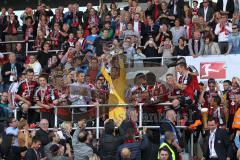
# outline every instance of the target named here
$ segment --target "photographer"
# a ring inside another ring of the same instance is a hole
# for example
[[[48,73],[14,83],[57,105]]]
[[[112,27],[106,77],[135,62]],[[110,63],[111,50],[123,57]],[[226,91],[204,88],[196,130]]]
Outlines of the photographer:
[[[86,126],[86,121],[84,120],[82,120],[78,122],[78,124],[77,129],[75,131],[73,135],[72,142],[74,154],[74,159],[77,160],[87,160],[93,153],[93,149],[88,145],[90,142],[90,134],[89,132],[85,130]]]
[[[218,36],[218,43],[220,48],[221,54],[225,54],[227,53],[229,48],[228,39],[229,35],[232,31],[232,23],[230,23],[228,22],[228,18],[227,13],[223,12],[221,12],[221,17],[220,22],[216,25],[214,33]]]
[[[161,42],[165,40],[166,37],[169,37],[172,41],[172,34],[168,29],[168,25],[166,24],[162,24],[159,29],[159,33],[158,34],[155,38],[155,43],[156,41],[157,45],[161,44]]]
[[[173,62],[172,61],[169,57],[172,57],[173,52],[174,48],[174,47],[170,38],[169,37],[165,37],[165,40],[161,42],[158,52],[161,56],[162,55],[163,58],[164,56],[163,62],[164,60],[164,64],[168,66],[169,65]]]
[[[152,36],[149,36],[149,40],[145,43],[143,52],[146,56],[147,57],[152,57],[152,58],[160,56],[159,55],[157,45],[156,45]],[[146,66],[159,65],[160,61],[161,60],[155,59],[152,59],[148,60],[144,60],[144,66]]]

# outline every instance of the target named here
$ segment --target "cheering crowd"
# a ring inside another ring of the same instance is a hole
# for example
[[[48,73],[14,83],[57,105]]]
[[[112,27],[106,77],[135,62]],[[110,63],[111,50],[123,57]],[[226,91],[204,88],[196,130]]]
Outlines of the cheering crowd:
[[[146,9],[141,7],[136,0],[129,0],[127,6],[120,9],[114,1],[108,6],[102,2],[96,11],[93,7],[91,2],[87,3],[85,12],[79,11],[79,4],[69,4],[66,13],[63,6],[59,6],[54,13],[49,6],[43,3],[34,10],[28,6],[22,15],[18,18],[13,8],[1,8],[0,23],[0,38],[2,42],[22,40],[26,43],[12,43],[0,44],[0,50],[9,54],[0,54],[1,74],[0,97],[0,158],[8,160],[63,160],[67,159],[88,160],[185,160],[193,148],[193,159],[212,160],[231,160],[240,159],[240,112],[238,108],[240,104],[240,81],[238,77],[223,81],[223,91],[216,80],[210,77],[206,83],[198,82],[198,71],[192,66],[188,66],[184,56],[192,56],[196,58],[203,55],[219,55],[238,54],[240,49],[240,17],[239,13],[240,5],[239,1],[227,0],[218,0],[216,4],[209,0],[205,0],[201,3],[195,0],[191,7],[182,0],[163,1],[159,0],[148,0]],[[74,109],[66,107],[60,108],[54,113],[54,106],[115,104],[128,103],[135,104],[137,107],[126,107],[122,121],[111,119],[114,108],[110,107],[100,107],[100,126],[105,127],[100,132],[100,138],[96,139],[95,130],[88,130],[87,127],[96,127],[96,109],[88,107],[83,107]],[[127,85],[125,67],[159,67],[163,65],[168,68],[173,67],[176,72],[167,74],[165,82],[159,81],[157,76],[152,72],[144,73],[138,72],[135,76],[131,85]],[[160,126],[160,129],[138,128],[138,103],[143,103],[143,109],[146,114],[153,113],[158,115],[152,122],[143,122],[143,124]],[[191,134],[193,138],[193,146],[189,147]],[[57,126],[55,123],[54,114],[58,115]],[[164,102],[172,104],[164,106],[158,104]],[[155,57],[166,57],[163,62]],[[177,129],[177,126],[188,126],[184,129]],[[20,27],[19,18],[24,22]],[[18,115],[13,115],[16,108]]]

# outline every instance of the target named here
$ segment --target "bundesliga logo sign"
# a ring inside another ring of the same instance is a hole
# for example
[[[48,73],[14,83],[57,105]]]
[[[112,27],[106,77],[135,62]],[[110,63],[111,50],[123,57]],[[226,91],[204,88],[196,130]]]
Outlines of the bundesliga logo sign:
[[[211,78],[218,79],[225,79],[226,77],[226,73],[225,62],[202,62],[204,63],[200,63],[200,78],[203,79],[207,79]]]

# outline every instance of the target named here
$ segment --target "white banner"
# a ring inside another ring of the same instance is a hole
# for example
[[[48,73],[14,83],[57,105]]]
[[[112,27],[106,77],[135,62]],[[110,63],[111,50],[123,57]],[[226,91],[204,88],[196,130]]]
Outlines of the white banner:
[[[203,56],[196,58],[190,57],[192,56],[185,57],[188,65],[192,65],[195,66],[199,73],[198,80],[199,78],[199,82],[205,82],[209,79],[207,78],[213,78],[220,84],[222,84],[224,80],[232,80],[233,77],[240,77],[240,55],[213,55],[209,56]],[[219,86],[222,88],[222,85]]]

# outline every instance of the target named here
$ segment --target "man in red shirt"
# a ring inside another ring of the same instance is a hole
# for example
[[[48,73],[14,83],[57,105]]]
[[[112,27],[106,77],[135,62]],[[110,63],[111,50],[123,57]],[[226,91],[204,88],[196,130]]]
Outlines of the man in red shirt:
[[[16,98],[18,105],[21,109],[23,118],[27,118],[28,109],[33,105],[34,105],[33,96],[34,98],[34,90],[37,88],[38,84],[37,82],[33,80],[34,76],[34,70],[30,68],[26,72],[26,79],[20,82],[16,96]]]
[[[37,104],[37,105],[41,107],[40,109],[41,115],[41,119],[46,119],[50,122],[49,127],[53,127],[54,125],[54,106],[58,105],[59,103],[59,94],[57,89],[56,89],[52,86],[47,83],[47,80],[45,76],[41,75],[39,78],[39,85],[40,85],[37,89],[35,93],[35,100]]]

